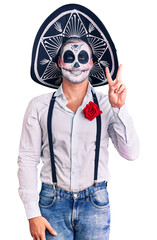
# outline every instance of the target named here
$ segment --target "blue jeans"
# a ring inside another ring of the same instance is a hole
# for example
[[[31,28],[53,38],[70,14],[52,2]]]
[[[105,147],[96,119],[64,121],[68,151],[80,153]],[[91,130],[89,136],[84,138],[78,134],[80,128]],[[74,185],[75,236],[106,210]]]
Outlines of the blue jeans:
[[[106,186],[106,182],[102,182],[97,184],[97,188],[92,185],[84,190],[77,192],[72,192],[64,190],[58,187],[55,189],[53,189],[53,185],[50,185],[43,183],[41,188],[39,201],[39,205],[41,212],[42,216],[46,218],[51,225],[53,229],[57,232],[57,236],[51,235],[47,229],[45,232],[46,236],[46,240],[58,239],[59,240],[109,240],[110,222],[110,207],[108,194]]]

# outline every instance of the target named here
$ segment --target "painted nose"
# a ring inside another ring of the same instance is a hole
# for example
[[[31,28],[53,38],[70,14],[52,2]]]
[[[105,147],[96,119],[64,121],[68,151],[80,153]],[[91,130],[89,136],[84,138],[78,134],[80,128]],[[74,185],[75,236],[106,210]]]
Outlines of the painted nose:
[[[80,66],[78,62],[77,61],[74,65],[75,68],[81,67]]]

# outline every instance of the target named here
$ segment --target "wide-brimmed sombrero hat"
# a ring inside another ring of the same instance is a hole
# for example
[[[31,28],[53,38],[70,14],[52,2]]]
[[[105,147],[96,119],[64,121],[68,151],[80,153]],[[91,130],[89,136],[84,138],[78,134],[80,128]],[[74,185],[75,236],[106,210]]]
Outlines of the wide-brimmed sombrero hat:
[[[76,4],[69,4],[61,7],[56,10],[44,21],[39,30],[36,36],[33,47],[31,69],[31,76],[34,81],[45,86],[50,87],[57,89],[60,85],[62,81],[62,74],[61,70],[58,66],[58,57],[61,46],[70,38],[78,38],[84,41],[89,45],[92,50],[93,56],[93,66],[89,74],[89,80],[91,84],[95,87],[107,84],[108,83],[106,78],[105,71],[105,67],[108,66],[110,71],[111,76],[113,80],[116,78],[116,74],[118,69],[118,60],[116,50],[113,42],[109,34],[104,25],[96,15],[88,9],[83,6]]]

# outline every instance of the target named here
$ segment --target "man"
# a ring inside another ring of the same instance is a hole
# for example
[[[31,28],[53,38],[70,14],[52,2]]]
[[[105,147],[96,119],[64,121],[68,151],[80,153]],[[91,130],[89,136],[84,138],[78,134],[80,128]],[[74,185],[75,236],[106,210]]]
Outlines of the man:
[[[89,80],[89,75],[93,66],[93,57],[91,47],[84,41],[76,37],[70,39],[63,44],[60,50],[58,61],[58,65],[62,73],[62,82],[56,92],[43,95],[32,99],[27,109],[24,120],[19,153],[19,169],[18,173],[20,184],[19,193],[24,203],[27,216],[29,220],[31,234],[34,240],[67,239],[103,239],[108,240],[110,227],[110,210],[109,199],[107,189],[107,182],[110,178],[107,165],[108,161],[108,142],[110,137],[117,150],[121,156],[129,160],[133,160],[137,158],[139,151],[139,142],[131,119],[127,112],[125,104],[126,96],[126,88],[121,81],[121,77],[122,65],[119,66],[115,81],[112,81],[108,66],[105,68],[107,80],[109,85],[109,95],[107,96],[100,92],[95,92]],[[41,173],[42,186],[38,203],[37,180],[37,165],[42,157],[43,165]],[[98,163],[94,165],[94,157]]]

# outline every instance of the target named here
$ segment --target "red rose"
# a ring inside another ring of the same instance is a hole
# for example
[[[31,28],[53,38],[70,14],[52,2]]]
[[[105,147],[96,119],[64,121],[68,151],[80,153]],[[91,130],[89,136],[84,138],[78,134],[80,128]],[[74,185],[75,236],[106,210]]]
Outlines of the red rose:
[[[98,105],[91,101],[90,101],[83,110],[83,112],[86,118],[90,120],[90,121],[92,120],[100,114],[103,112],[99,109]]]

